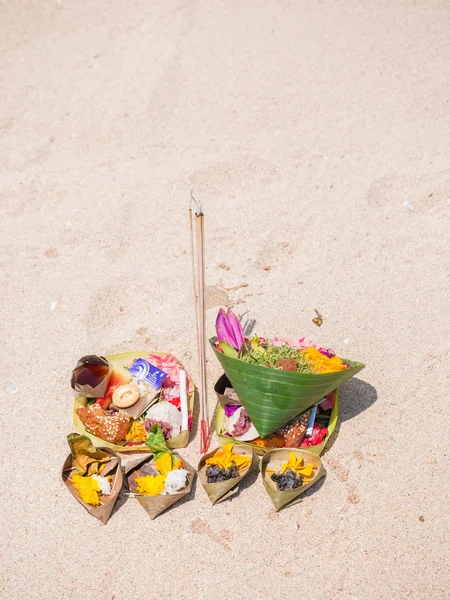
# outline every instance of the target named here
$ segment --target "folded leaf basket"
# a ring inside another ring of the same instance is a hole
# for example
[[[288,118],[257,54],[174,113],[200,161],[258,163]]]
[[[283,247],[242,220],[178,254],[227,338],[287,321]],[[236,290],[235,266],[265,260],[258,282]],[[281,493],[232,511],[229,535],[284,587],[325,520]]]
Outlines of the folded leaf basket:
[[[74,424],[76,429],[80,434],[88,436],[96,447],[102,446],[111,448],[117,452],[128,452],[132,453],[141,452],[151,452],[144,442],[140,445],[126,446],[124,442],[117,444],[110,443],[97,437],[86,430],[77,413],[77,409],[86,407],[89,403],[89,399],[83,396],[79,395],[75,398],[73,416]],[[138,352],[128,352],[105,356],[112,366],[127,367],[135,360],[139,358],[144,358],[149,354],[148,350]],[[183,431],[179,434],[168,440],[167,446],[172,449],[187,447],[189,440],[189,429]],[[188,395],[188,406],[189,414],[192,415],[194,405],[195,387],[193,381],[189,378],[191,391]],[[154,354],[167,354],[160,352],[151,352]]]
[[[227,376],[261,438],[266,437],[302,413],[364,368],[364,364],[344,359],[351,366],[347,370],[332,373],[318,374],[308,374],[277,370],[263,366],[247,363],[239,359],[227,356],[215,348],[215,337],[209,341]]]

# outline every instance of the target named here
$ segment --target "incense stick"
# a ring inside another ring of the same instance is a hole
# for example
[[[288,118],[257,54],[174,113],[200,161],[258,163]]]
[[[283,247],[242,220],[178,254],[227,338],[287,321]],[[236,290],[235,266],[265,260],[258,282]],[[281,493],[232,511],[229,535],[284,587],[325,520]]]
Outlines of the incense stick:
[[[201,289],[201,300],[200,304],[201,308],[201,334],[202,356],[203,370],[202,374],[203,400],[203,447],[204,445],[203,454],[208,451],[210,443],[209,418],[207,395],[206,357],[206,341],[205,318],[205,252],[204,229],[204,216],[202,212],[200,215],[200,239],[201,243],[200,247],[201,263],[201,280],[202,284]]]
[[[194,218],[191,208],[189,209],[192,264],[193,291],[196,322],[197,345],[200,371],[199,399],[200,417],[200,451],[203,455],[209,448],[210,442],[209,419],[207,396],[206,365],[205,313],[205,303],[204,299],[205,289],[205,255],[204,232],[204,216],[202,210],[191,193],[191,202],[194,201],[198,207]]]
[[[193,217],[192,210],[193,209],[189,208],[190,235],[190,239],[192,272],[193,291],[194,307],[196,311],[196,326],[198,329],[198,315],[197,311],[198,295],[195,267],[194,242],[193,223]]]
[[[197,262],[198,301],[199,343],[200,381],[201,379],[200,392],[200,450],[201,454],[206,453],[206,435],[205,422],[207,418],[205,396],[205,365],[204,342],[204,278],[203,255],[202,224],[203,216],[201,210],[196,215],[195,222],[196,240]]]
[[[201,352],[200,341],[200,329],[199,302],[198,275],[196,275],[196,270],[197,260],[195,255],[194,238],[194,226],[196,226],[197,216],[194,216],[190,207],[189,210],[190,232],[191,259],[192,269],[193,297],[195,318],[197,349],[199,363],[201,363],[200,356]],[[192,201],[196,202],[191,191],[191,204]]]

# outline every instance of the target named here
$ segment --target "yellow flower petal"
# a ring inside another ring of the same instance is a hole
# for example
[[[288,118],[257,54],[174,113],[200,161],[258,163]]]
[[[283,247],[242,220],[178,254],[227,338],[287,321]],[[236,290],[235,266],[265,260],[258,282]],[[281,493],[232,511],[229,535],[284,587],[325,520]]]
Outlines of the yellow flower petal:
[[[305,465],[304,467],[297,469],[296,470],[297,473],[302,475],[306,477],[311,477],[312,474],[314,470],[314,466],[312,465]]]
[[[135,421],[131,426],[131,427],[125,438],[127,442],[145,442],[148,436],[148,434],[145,429],[144,423]]]
[[[330,358],[323,354],[313,347],[307,347],[302,353],[307,359],[313,363],[313,369],[317,374],[334,372],[344,370],[348,368],[346,364],[337,356]]]
[[[98,482],[90,476],[86,477],[81,476],[74,472],[72,474],[72,481],[75,487],[79,492],[81,500],[86,503],[91,505],[96,506],[100,504],[99,494],[101,493],[101,489]]]
[[[223,446],[215,452],[214,456],[206,460],[206,466],[216,465],[220,468],[226,469],[230,467],[234,464],[241,470],[245,470],[251,462],[251,458],[241,455],[233,453],[234,444],[230,443]]]
[[[168,473],[172,470],[173,466],[172,465],[172,456],[170,452],[166,452],[166,453],[162,455],[157,459],[155,461],[155,466],[159,473],[165,477],[166,477]]]
[[[153,476],[148,474],[147,476],[136,478],[137,490],[139,494],[147,496],[153,496],[160,495],[163,490],[165,486],[165,481],[166,477],[162,475]]]
[[[295,471],[297,475],[302,475],[306,480],[310,480],[307,478],[312,478],[314,469],[314,465],[305,465],[303,457],[297,457],[292,450],[289,454],[289,460],[281,466],[281,474],[283,474],[289,469]]]
[[[232,454],[232,460],[241,471],[245,470],[250,464],[251,462],[251,458],[246,456],[234,454],[233,456]]]
[[[176,459],[174,462],[174,464],[172,470],[176,470],[182,468],[183,466],[182,460],[180,459]]]
[[[234,443],[230,443],[223,446],[222,445],[222,450],[220,450],[215,454],[219,454],[222,452],[223,454],[227,454],[231,455],[232,451],[233,451]]]

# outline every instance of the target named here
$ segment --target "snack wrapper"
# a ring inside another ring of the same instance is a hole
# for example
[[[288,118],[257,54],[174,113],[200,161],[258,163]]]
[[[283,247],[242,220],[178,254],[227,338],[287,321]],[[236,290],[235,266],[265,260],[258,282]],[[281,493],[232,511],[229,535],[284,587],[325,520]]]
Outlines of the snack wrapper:
[[[142,358],[137,358],[127,369],[139,380],[146,382],[155,390],[159,390],[164,380],[167,376],[167,373],[152,365]]]

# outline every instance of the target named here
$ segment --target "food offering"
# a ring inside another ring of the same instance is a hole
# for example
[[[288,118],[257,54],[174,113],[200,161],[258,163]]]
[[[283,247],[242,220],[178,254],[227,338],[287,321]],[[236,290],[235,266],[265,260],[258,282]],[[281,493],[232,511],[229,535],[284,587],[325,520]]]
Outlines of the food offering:
[[[178,448],[188,446],[194,400],[194,385],[181,364],[174,356],[168,353],[144,352],[119,354],[106,357],[84,357],[77,363],[72,376],[72,388],[81,393],[75,400],[74,413],[74,422],[78,433],[89,436],[95,445],[107,446],[118,452],[125,453],[150,452],[146,443],[151,427],[156,424],[160,425],[169,448]],[[94,375],[90,372],[86,373],[86,369],[95,370]],[[100,384],[97,380],[102,377]]]
[[[86,436],[73,433],[67,437],[71,453],[65,460],[62,471],[62,480],[71,493],[89,513],[105,524],[107,523],[118,497],[122,484],[123,479],[118,459],[110,448],[96,449],[90,439]]]
[[[276,338],[268,339],[256,336],[250,339],[245,338],[238,318],[230,310],[226,313],[221,308],[216,321],[216,336],[210,340],[213,349],[247,414],[262,440],[266,438],[319,402],[339,386],[364,368],[364,364],[337,357],[332,349],[319,347],[307,339],[291,340]]]
[[[191,489],[195,474],[195,470],[183,459],[176,453],[172,453],[167,446],[161,426],[157,424],[152,426],[147,441],[149,449],[152,453],[151,457],[147,457],[137,466],[129,471],[126,476],[126,481],[129,493],[137,499],[152,520],[187,494]]]
[[[221,502],[229,498],[238,492],[240,483],[250,470],[254,458],[253,449],[247,446],[231,443],[229,443],[204,455],[200,460],[198,467],[199,478],[208,496],[213,504]]]
[[[260,467],[263,484],[265,489],[277,511],[284,507],[293,505],[301,501],[300,496],[326,474],[320,457],[305,450],[297,449],[277,449],[268,451],[262,458]]]
[[[223,375],[216,383],[215,390],[219,400],[216,418],[216,432],[220,443],[228,443],[232,441],[253,447],[256,453],[260,455],[273,448],[306,448],[311,452],[320,455],[334,431],[338,420],[338,391],[334,390],[313,407],[296,417],[291,421],[263,439],[259,435],[246,410],[240,402],[227,377]]]

